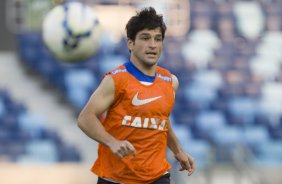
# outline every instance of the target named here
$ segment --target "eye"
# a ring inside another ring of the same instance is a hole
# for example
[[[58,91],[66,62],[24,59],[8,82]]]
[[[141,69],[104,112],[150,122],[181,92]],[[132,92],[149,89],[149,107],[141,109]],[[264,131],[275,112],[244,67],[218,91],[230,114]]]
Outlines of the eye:
[[[147,40],[151,39],[147,36],[145,36],[140,38],[143,40]]]
[[[157,37],[156,36],[155,41],[161,42],[162,41],[162,37]]]

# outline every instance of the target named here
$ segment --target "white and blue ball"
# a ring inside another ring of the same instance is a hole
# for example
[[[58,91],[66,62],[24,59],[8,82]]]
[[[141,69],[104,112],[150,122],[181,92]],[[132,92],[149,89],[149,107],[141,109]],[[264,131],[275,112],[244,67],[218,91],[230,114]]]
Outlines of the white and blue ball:
[[[101,28],[99,25],[97,17],[95,13],[92,8],[80,2],[69,2],[69,3],[58,5],[52,9],[47,14],[43,21],[42,32],[43,40],[45,44],[50,51],[55,57],[61,61],[69,63],[78,63],[84,61],[92,56],[96,53],[99,48],[99,44],[101,35]]]

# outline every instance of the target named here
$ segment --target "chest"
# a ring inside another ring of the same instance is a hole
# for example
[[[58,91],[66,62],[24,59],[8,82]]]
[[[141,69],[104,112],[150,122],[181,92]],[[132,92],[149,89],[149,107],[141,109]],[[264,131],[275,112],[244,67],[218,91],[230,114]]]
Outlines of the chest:
[[[156,80],[153,84],[149,85],[144,85],[139,82],[133,81],[128,81],[127,85],[121,90],[120,99],[122,101],[121,106],[126,112],[131,114],[135,116],[147,115],[154,116],[168,116],[172,109],[174,102],[174,91],[171,83]]]

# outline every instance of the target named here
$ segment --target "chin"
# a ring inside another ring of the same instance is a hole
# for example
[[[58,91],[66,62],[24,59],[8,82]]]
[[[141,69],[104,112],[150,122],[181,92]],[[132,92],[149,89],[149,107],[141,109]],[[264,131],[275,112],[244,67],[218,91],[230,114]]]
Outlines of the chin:
[[[146,59],[144,62],[149,65],[153,65],[157,64],[158,60],[158,58],[148,58],[150,59]]]
[[[147,66],[149,66],[151,67],[157,64],[157,61],[147,61],[143,63]]]

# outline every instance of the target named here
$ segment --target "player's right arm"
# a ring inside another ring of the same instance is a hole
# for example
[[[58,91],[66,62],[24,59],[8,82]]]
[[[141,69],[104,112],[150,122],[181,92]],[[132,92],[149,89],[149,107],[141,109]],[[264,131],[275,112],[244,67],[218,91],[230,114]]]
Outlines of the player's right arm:
[[[81,130],[89,137],[99,143],[109,147],[114,154],[121,158],[127,155],[131,152],[135,155],[135,149],[132,144],[125,140],[117,140],[105,130],[98,117],[109,108],[114,101],[114,95],[115,91],[113,78],[108,74],[102,81],[101,83],[95,91],[91,96],[89,100],[83,109],[80,113],[78,119],[78,125]]]

